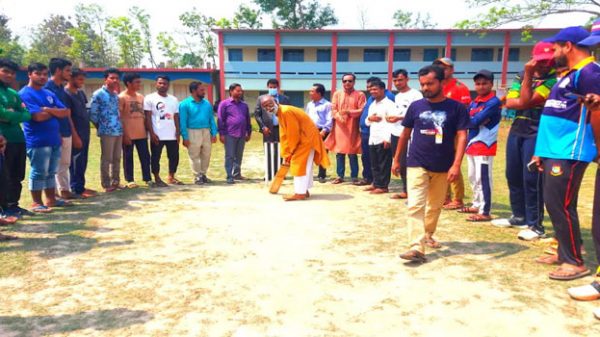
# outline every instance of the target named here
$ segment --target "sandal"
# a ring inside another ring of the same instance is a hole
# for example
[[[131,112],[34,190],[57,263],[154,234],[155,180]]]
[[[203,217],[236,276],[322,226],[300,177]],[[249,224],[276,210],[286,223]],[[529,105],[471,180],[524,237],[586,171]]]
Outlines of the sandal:
[[[395,199],[393,200],[401,199],[405,199],[407,198],[407,194],[406,192],[402,192],[400,193],[396,193],[391,196],[390,199]]]
[[[128,183],[124,186],[129,189],[134,189],[139,187],[136,183],[132,181],[133,182],[126,182]]]
[[[478,214],[474,214],[470,216],[465,219],[470,222],[487,222],[492,220],[492,217],[489,215]]]
[[[457,210],[458,213],[464,213],[475,214],[479,212],[479,209],[474,207],[463,207]]]
[[[424,263],[427,261],[425,255],[417,250],[412,249],[398,256],[402,259],[417,263]]]
[[[600,285],[597,281],[593,281],[592,283],[587,285],[576,287],[569,288],[567,291],[568,293],[573,299],[581,301],[591,301],[600,299]]]
[[[333,179],[331,183],[334,184],[340,184],[344,182],[344,179],[343,179],[339,177],[334,179]]]
[[[443,209],[448,210],[456,210],[464,207],[464,204],[460,202],[456,201],[452,201],[447,204],[443,206]]]
[[[591,271],[583,266],[579,267],[565,264],[563,264],[555,270],[549,273],[549,278],[553,280],[557,280],[568,281],[577,279],[591,274]]]
[[[57,200],[53,203],[55,204],[49,204],[48,207],[66,207],[74,205],[70,202],[63,199],[55,199]]]
[[[428,238],[430,239],[425,239],[424,242],[425,245],[431,248],[438,249],[442,247],[442,245],[434,239],[432,238]]]
[[[19,220],[19,218],[15,216],[6,216],[2,215],[4,216],[0,216],[0,226],[6,226],[14,224]]]
[[[53,211],[52,208],[48,207],[44,205],[33,205],[31,211],[35,213],[50,213]]]
[[[172,185],[184,185],[184,183],[177,179],[175,178],[173,178],[168,180],[168,183]]]

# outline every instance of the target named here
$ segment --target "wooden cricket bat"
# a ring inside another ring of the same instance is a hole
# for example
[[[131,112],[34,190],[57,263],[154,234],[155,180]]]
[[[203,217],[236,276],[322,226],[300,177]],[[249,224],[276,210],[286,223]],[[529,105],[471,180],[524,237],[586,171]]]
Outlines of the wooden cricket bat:
[[[289,165],[284,165],[283,163],[279,169],[276,174],[272,182],[270,187],[269,192],[273,194],[277,194],[288,172],[290,167]]]

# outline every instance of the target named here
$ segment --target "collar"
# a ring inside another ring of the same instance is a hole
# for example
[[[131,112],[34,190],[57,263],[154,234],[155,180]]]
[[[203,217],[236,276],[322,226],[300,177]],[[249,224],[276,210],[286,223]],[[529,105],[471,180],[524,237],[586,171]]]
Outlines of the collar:
[[[324,104],[325,102],[325,98],[321,98],[320,100],[315,102],[316,101],[312,101],[315,106]]]
[[[117,95],[113,92],[112,92],[109,90],[108,89],[106,85],[104,85],[103,84],[102,89],[105,91],[110,95]]]
[[[495,97],[495,95],[493,91],[487,95],[482,97],[483,96],[478,96],[475,98],[475,102],[480,103],[486,102]]]
[[[590,63],[594,62],[595,60],[594,56],[590,56],[582,60],[571,68],[570,70],[578,70],[584,67]]]

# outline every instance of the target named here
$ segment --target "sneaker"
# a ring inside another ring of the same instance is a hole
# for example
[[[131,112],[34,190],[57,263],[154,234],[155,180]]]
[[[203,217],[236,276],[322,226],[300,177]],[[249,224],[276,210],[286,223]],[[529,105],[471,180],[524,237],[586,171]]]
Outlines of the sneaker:
[[[212,183],[212,180],[207,177],[206,175],[202,175],[202,177],[201,178],[203,183]]]
[[[196,177],[194,180],[194,184],[197,185],[204,185],[204,179],[203,181],[202,177]]]
[[[322,183],[326,183],[326,178],[324,177],[319,177],[318,179],[319,183],[324,184]]]
[[[527,229],[521,230],[518,234],[518,238],[521,240],[528,241],[532,241],[543,237],[544,235],[545,234],[540,234],[529,228]]]
[[[501,219],[496,219],[491,221],[492,225],[502,228],[512,228],[523,229],[527,229],[530,227],[525,224],[524,224],[523,220],[519,218],[512,217],[508,219],[505,218]]]
[[[491,224],[496,227],[503,228],[510,228],[511,226],[509,219],[503,218],[499,219],[495,219],[491,221]]]
[[[234,178],[227,178],[227,184],[233,184],[235,183]]]

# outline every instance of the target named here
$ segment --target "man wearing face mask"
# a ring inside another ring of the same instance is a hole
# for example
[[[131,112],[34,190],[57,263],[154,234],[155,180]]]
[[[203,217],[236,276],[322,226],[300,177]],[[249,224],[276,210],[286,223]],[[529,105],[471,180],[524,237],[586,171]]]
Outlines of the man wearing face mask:
[[[276,103],[273,97],[267,96],[261,98],[261,106],[279,119],[281,128],[281,151],[285,164],[290,166],[289,172],[294,178],[294,194],[284,196],[284,201],[289,201],[304,200],[310,197],[309,189],[313,186],[313,163],[325,168],[329,167],[329,160],[320,132],[310,116],[301,109],[287,105],[280,105]]]
[[[280,159],[278,145],[279,141],[279,122],[277,116],[268,112],[261,107],[261,99],[267,96],[273,97],[276,103],[284,105],[289,105],[290,103],[288,97],[280,93],[280,85],[278,79],[269,79],[267,82],[267,94],[259,96],[256,103],[254,114],[256,120],[260,131],[263,135],[263,140],[265,151],[266,170],[265,175],[265,180],[270,181],[279,168]]]

